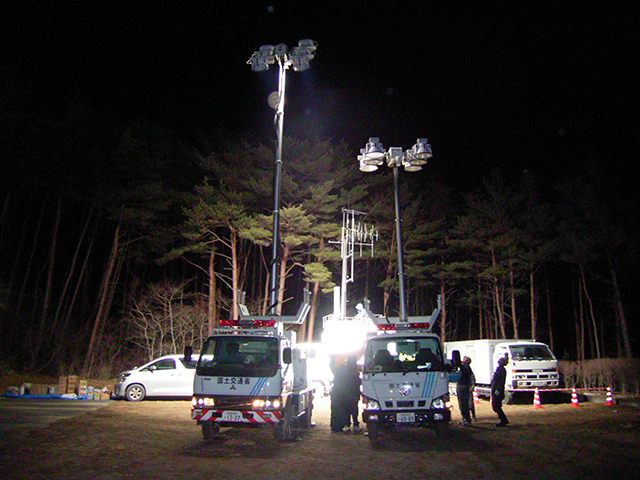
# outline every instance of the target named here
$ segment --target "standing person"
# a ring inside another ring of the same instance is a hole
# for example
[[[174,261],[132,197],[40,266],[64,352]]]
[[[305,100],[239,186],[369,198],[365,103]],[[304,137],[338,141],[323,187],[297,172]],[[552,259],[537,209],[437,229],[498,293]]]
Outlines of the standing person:
[[[347,366],[343,363],[337,366],[335,356],[330,356],[330,367],[334,376],[333,385],[330,396],[331,400],[331,410],[330,427],[332,432],[342,432],[348,423],[349,414],[347,409],[348,401],[348,385],[349,381],[347,371]]]
[[[346,407],[347,415],[346,428],[350,428],[352,423],[354,432],[359,432],[360,428],[358,418],[359,413],[360,387],[361,383],[357,365],[357,359],[355,355],[351,355],[347,358],[346,369],[346,389],[347,393],[346,400]]]
[[[475,403],[473,394],[476,386],[476,379],[474,374],[471,369],[471,373],[469,387],[470,392],[469,399],[469,410],[473,421],[476,421]],[[470,359],[469,364],[472,363]]]
[[[460,366],[458,381],[456,387],[456,393],[458,400],[460,410],[463,420],[460,425],[466,426],[471,425],[470,411],[469,407],[471,378],[473,374],[470,366],[471,360],[468,356],[465,356]]]
[[[508,363],[508,359],[506,356],[498,359],[498,366],[494,374],[491,384],[491,400],[493,411],[497,413],[500,420],[501,421],[495,425],[501,427],[506,426],[509,422],[502,408],[502,404],[505,394],[506,371],[505,367]]]

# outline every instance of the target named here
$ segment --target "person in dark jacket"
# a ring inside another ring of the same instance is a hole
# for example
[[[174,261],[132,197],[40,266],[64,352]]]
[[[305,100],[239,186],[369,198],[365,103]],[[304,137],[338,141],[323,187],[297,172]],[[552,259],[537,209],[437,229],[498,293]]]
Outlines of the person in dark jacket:
[[[331,400],[331,410],[330,425],[331,431],[335,433],[340,432],[347,426],[348,420],[347,403],[348,405],[348,381],[347,368],[345,363],[336,364],[336,358],[331,355],[330,367],[333,374],[333,384],[330,396]]]
[[[469,409],[471,416],[474,422],[476,419],[476,415],[474,398],[473,394],[476,386],[476,379],[474,374],[472,370],[471,373],[471,377],[469,387],[470,391],[469,400]]]
[[[508,359],[506,356],[498,359],[498,367],[495,372],[491,384],[491,400],[493,411],[498,415],[500,422],[495,425],[501,427],[508,424],[509,422],[502,408],[502,404],[505,394],[506,371],[505,367],[508,363]]]
[[[461,414],[463,418],[461,425],[468,426],[466,425],[471,425],[470,411],[469,407],[471,394],[471,385],[473,374],[470,365],[472,360],[467,356],[465,356],[460,366],[458,380],[456,387],[456,393]]]
[[[360,429],[358,417],[359,413],[360,387],[361,383],[357,365],[357,359],[355,355],[351,355],[347,358],[346,369],[347,378],[346,383],[347,391],[346,402],[347,418],[346,427],[350,428],[353,423],[353,432],[359,433]]]

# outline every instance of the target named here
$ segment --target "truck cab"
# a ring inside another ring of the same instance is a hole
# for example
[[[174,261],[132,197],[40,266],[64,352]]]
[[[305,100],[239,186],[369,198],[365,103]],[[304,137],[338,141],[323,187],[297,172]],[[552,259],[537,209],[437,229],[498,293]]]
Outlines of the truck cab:
[[[448,389],[448,373],[451,369],[451,362],[445,359],[442,346],[438,336],[428,331],[428,324],[399,323],[382,325],[378,335],[370,337],[366,342],[362,386],[362,397],[364,405],[363,419],[367,426],[369,438],[372,442],[377,442],[385,430],[414,427],[421,428],[433,428],[439,436],[446,434],[451,417],[451,408]]]
[[[274,437],[279,440],[291,440],[293,427],[307,428],[311,423],[313,389],[307,385],[306,370],[306,361],[303,354],[292,346],[292,332],[279,331],[275,322],[249,322],[225,321],[226,327],[215,329],[204,343],[196,367],[192,405],[192,417],[202,428],[204,439],[210,439],[218,434],[220,427],[254,427],[269,424],[273,429]]]

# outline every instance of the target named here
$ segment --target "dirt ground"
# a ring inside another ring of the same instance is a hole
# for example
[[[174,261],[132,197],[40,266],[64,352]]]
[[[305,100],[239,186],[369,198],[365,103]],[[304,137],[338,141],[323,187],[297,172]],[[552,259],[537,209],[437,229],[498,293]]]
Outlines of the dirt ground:
[[[300,433],[299,441],[281,444],[274,442],[271,429],[227,429],[221,438],[208,442],[203,440],[200,429],[190,418],[190,403],[186,401],[147,401],[136,403],[113,401],[108,406],[70,420],[57,422],[44,429],[30,431],[24,438],[8,443],[0,452],[0,479],[57,478],[82,479],[142,478],[167,479],[183,478],[232,479],[392,479],[425,478],[556,479],[636,478],[640,452],[640,408],[619,406],[608,407],[603,404],[582,403],[578,409],[566,404],[549,404],[534,410],[530,404],[504,406],[511,423],[507,428],[495,427],[496,418],[486,400],[477,405],[477,422],[471,427],[459,426],[460,417],[456,407],[449,438],[441,441],[429,430],[396,432],[374,449],[364,434],[331,433],[329,427],[329,399],[323,398],[316,401],[313,418],[317,425]]]

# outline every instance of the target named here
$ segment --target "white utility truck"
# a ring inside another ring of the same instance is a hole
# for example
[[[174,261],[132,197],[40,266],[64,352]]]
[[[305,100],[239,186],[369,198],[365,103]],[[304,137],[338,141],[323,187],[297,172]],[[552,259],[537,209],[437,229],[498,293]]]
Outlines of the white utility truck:
[[[430,317],[408,317],[407,321],[401,321],[397,318],[384,318],[368,313],[378,328],[378,332],[365,341],[362,383],[363,420],[366,424],[369,438],[372,443],[377,443],[386,430],[412,427],[433,428],[439,436],[446,434],[451,417],[451,407],[448,388],[448,376],[453,364],[459,364],[459,354],[453,353],[453,361],[446,360],[439,336],[430,332],[440,311],[439,306]]]
[[[479,340],[445,342],[445,352],[459,351],[461,356],[468,356],[472,361],[471,367],[476,379],[476,387],[479,395],[489,396],[492,377],[498,365],[498,359],[507,356],[510,361],[506,367],[507,374],[505,386],[507,402],[516,391],[530,391],[536,388],[543,389],[553,389],[559,387],[559,378],[557,360],[546,344],[532,340],[479,339]]]
[[[293,428],[308,428],[311,424],[313,401],[313,389],[307,379],[306,359],[300,349],[295,347],[295,332],[283,330],[284,324],[301,324],[309,310],[309,293],[305,290],[305,301],[295,317],[278,316],[270,317],[253,317],[249,315],[245,306],[240,304],[241,319],[222,321],[220,328],[215,329],[204,343],[196,367],[192,405],[192,419],[201,425],[204,438],[211,439],[218,434],[220,427],[254,427],[271,424],[276,439],[282,441],[293,440]]]

